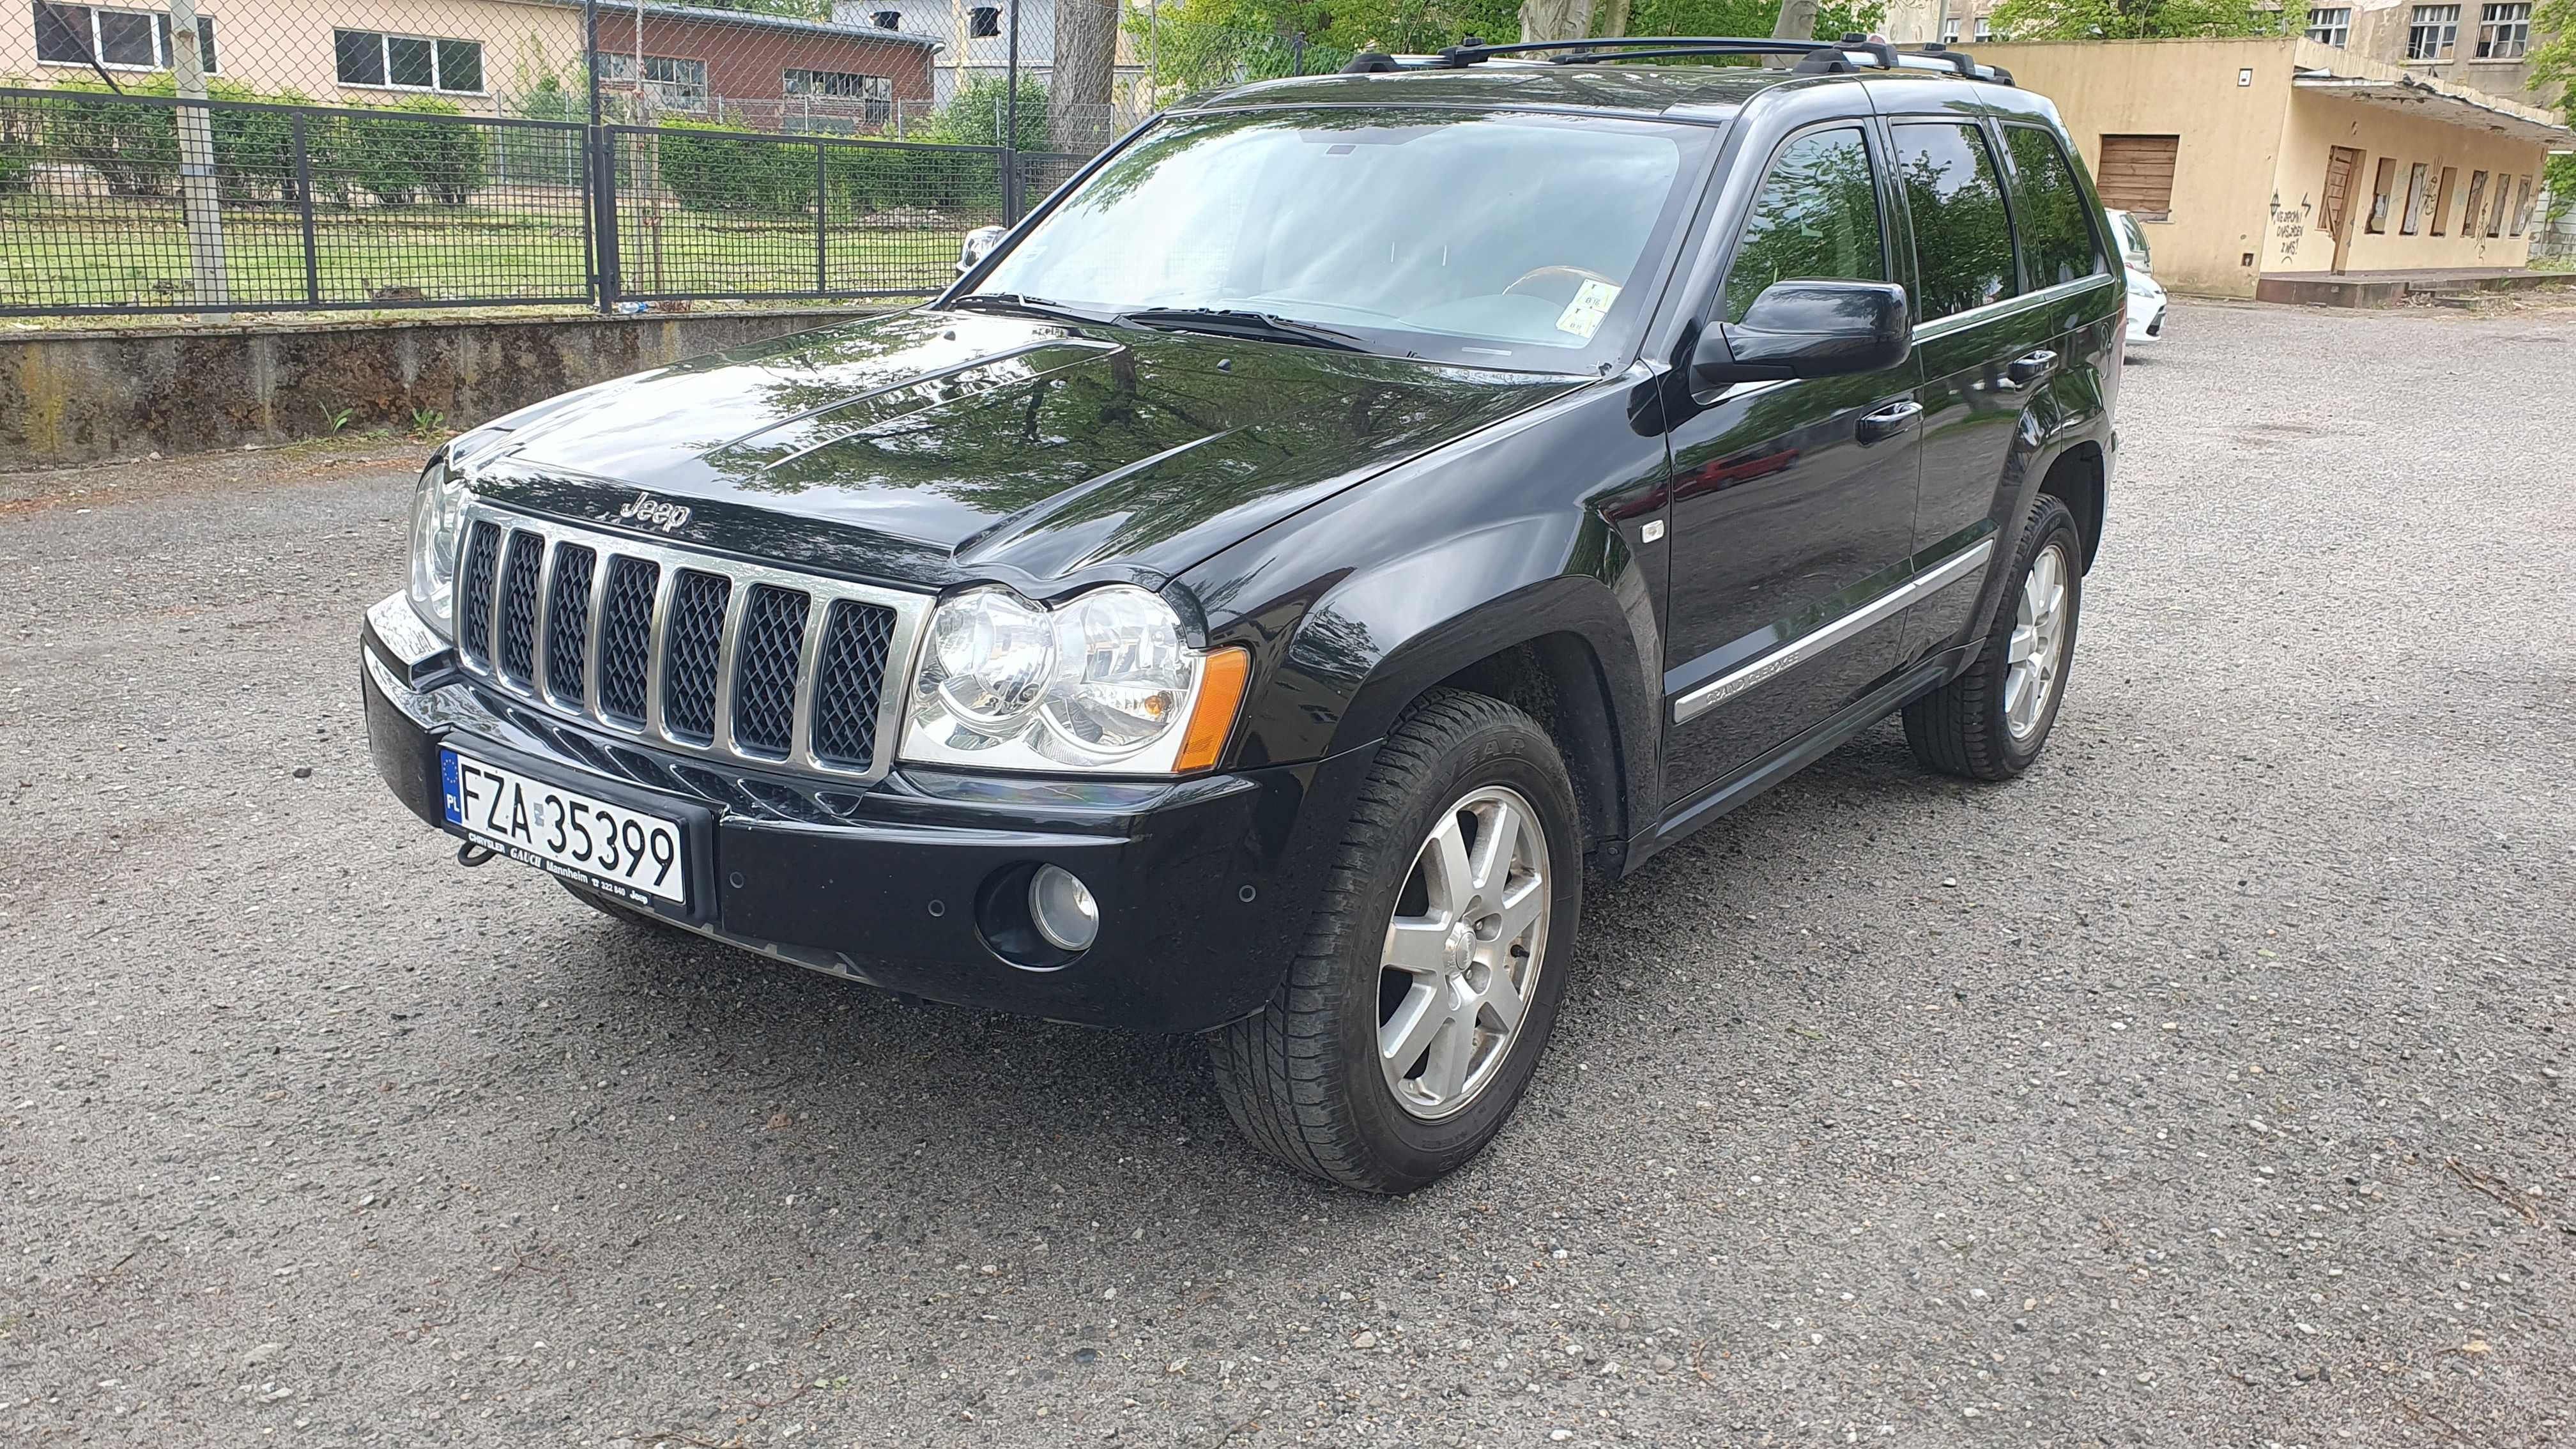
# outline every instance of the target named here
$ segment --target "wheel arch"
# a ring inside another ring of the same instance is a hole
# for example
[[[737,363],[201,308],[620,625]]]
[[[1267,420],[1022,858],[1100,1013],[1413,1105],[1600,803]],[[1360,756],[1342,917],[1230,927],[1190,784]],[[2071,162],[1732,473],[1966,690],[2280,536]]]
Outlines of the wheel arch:
[[[2107,460],[2100,442],[2085,438],[2066,447],[2050,459],[2036,493],[2060,499],[2074,516],[2083,548],[2083,567],[2088,573],[2097,555],[2107,507]]]
[[[1609,587],[1596,578],[1568,575],[1525,586],[1413,633],[1378,658],[1352,695],[1336,731],[1335,749],[1383,737],[1419,700],[1439,689],[1455,689],[1496,699],[1530,715],[1558,745],[1582,811],[1586,860],[1614,870],[1638,821],[1654,819],[1654,771],[1656,707],[1635,660],[1639,639]]]

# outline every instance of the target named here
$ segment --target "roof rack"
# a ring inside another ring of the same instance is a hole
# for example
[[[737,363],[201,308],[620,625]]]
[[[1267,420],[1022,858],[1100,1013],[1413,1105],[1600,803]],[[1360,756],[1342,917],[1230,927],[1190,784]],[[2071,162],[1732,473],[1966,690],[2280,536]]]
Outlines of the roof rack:
[[[1528,57],[1548,64],[1567,65],[1722,56],[1795,56],[1794,74],[1853,74],[1865,69],[1955,72],[1965,78],[2013,84],[2009,71],[1978,64],[1967,54],[1934,42],[1911,54],[1856,32],[1846,32],[1835,42],[1754,37],[1601,37],[1568,40],[1488,44],[1472,36],[1433,55],[1400,57],[1380,52],[1360,52],[1343,70],[1355,74],[1466,68],[1493,59]]]

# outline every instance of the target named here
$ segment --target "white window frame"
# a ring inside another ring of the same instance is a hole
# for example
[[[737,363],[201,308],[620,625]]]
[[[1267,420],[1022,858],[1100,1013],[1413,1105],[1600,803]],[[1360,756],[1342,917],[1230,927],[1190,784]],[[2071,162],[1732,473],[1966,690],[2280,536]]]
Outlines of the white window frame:
[[[2352,6],[2338,7],[2311,7],[2308,13],[2307,39],[2339,48],[2349,45]]]
[[[1993,42],[1995,38],[1990,15],[1977,15],[1973,21],[1972,36],[1973,42],[1981,45]]]
[[[89,59],[38,59],[38,65],[85,67],[94,61],[106,70],[148,74],[171,70],[176,39],[168,11],[140,9],[130,6],[63,3],[49,8],[82,10],[89,16]],[[147,66],[107,60],[98,21],[102,13],[146,16],[149,20],[156,63]],[[198,18],[201,29],[200,48],[201,63],[206,39],[212,38],[215,16],[201,14]],[[202,74],[221,75],[219,68],[201,65]],[[30,0],[29,13],[33,19],[36,5]],[[217,61],[222,60],[222,48],[216,46]]]
[[[334,26],[332,40],[335,84],[344,88],[387,90],[429,95],[488,96],[488,79],[483,62],[487,48],[485,42],[467,37],[422,35],[404,32],[379,32],[357,27]],[[351,81],[339,78],[338,37],[343,34],[375,36],[384,79],[379,82]],[[419,41],[430,45],[432,84],[426,87],[396,83],[390,55],[390,42],[396,39]],[[477,50],[478,71],[485,85],[471,90],[448,87],[441,83],[443,68],[438,49],[441,44],[473,45]]]
[[[1961,40],[1962,30],[1962,22],[1959,16],[1945,11],[1942,20],[1942,37],[1944,44],[1955,45]]]
[[[2457,4],[2436,5],[2419,3],[2410,9],[2405,59],[2412,61],[2438,61],[2452,59],[2455,54],[2461,7]]]
[[[2485,60],[2517,61],[2523,59],[2528,50],[2532,5],[2525,0],[2483,4],[2474,58]]]

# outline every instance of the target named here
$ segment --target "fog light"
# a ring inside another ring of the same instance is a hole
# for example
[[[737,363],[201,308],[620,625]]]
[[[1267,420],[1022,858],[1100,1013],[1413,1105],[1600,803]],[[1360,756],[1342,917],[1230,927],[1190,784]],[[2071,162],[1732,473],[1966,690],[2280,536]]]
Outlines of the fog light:
[[[1031,917],[1043,938],[1060,949],[1071,952],[1085,951],[1096,939],[1099,922],[1098,908],[1092,893],[1077,876],[1055,865],[1043,865],[1036,871],[1030,885],[1029,904]]]

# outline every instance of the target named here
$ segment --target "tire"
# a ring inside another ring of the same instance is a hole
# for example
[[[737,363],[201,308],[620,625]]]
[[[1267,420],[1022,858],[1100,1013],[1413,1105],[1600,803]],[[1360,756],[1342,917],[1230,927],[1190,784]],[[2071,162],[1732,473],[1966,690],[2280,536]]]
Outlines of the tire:
[[[1989,781],[2011,779],[2029,767],[2044,746],[2064,697],[2080,623],[2083,545],[2072,514],[2059,499],[2043,494],[2027,519],[2013,549],[2006,587],[2001,591],[1977,656],[1960,677],[1905,706],[1902,715],[1909,746],[1925,766],[1948,774]],[[2052,554],[2058,600],[2052,667],[2039,682],[2035,708],[2014,678],[2016,640],[2026,627],[2035,627],[2031,582]]]
[[[1554,741],[1522,712],[1483,696],[1440,690],[1419,701],[1389,735],[1358,795],[1303,940],[1280,990],[1261,1012],[1209,1036],[1217,1087],[1233,1120],[1258,1148],[1299,1171],[1352,1188],[1390,1194],[1414,1191],[1466,1162],[1496,1135],[1522,1095],[1554,1026],[1580,918],[1582,862],[1576,798]],[[1381,1067],[1380,1038],[1389,1031],[1398,1042],[1423,1042],[1417,1058]],[[1497,820],[1515,819],[1513,857],[1496,867]],[[1511,1003],[1518,1002],[1517,1024],[1502,1032]],[[1390,967],[1390,952],[1419,970]]]

